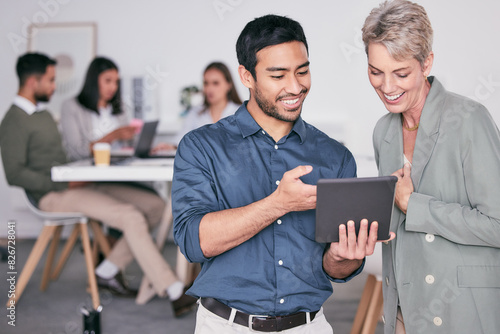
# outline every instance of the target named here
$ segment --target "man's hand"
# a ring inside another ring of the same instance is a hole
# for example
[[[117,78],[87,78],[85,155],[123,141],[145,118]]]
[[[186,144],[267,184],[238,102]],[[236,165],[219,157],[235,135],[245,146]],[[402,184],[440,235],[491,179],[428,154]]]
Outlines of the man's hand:
[[[313,170],[312,166],[299,166],[283,174],[283,177],[278,186],[274,194],[284,213],[295,211],[304,211],[316,208],[316,186],[305,184],[300,180],[300,177],[309,173]]]
[[[408,206],[409,199],[411,194],[414,190],[413,184],[410,176],[411,172],[411,167],[409,163],[406,163],[403,168],[398,170],[392,174],[398,178],[398,181],[396,185],[395,198],[395,203],[402,212],[406,214]]]
[[[356,237],[355,225],[353,221],[347,222],[347,230],[345,224],[339,225],[339,242],[331,243],[329,248],[323,258],[323,265],[325,270],[331,277],[340,278],[344,278],[350,275],[361,266],[362,262],[365,257],[373,254],[375,246],[377,242],[378,222],[372,222],[368,232],[368,219],[361,220],[358,236]],[[390,238],[385,241],[389,241],[395,238],[395,234],[390,231]]]
[[[311,166],[299,166],[285,173],[276,190],[270,195],[246,206],[207,213],[201,220],[199,228],[199,234],[200,246],[205,257],[213,257],[237,246],[251,238],[271,224],[278,218],[291,211],[303,211],[316,208],[316,186],[305,184],[299,178],[313,171]]]

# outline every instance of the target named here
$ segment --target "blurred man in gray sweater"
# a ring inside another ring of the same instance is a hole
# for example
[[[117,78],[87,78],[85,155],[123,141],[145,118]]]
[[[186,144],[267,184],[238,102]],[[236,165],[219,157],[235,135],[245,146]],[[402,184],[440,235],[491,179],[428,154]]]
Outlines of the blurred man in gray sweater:
[[[36,53],[28,53],[18,58],[16,69],[19,79],[19,90],[13,104],[7,112],[0,126],[0,147],[6,177],[9,184],[23,188],[37,203],[39,208],[44,211],[63,212],[80,212],[91,218],[122,231],[124,235],[113,248],[110,254],[96,269],[96,273],[98,285],[118,295],[127,296],[134,296],[136,292],[129,289],[120,272],[135,258],[146,276],[148,277],[159,296],[169,295],[175,316],[179,316],[190,310],[196,299],[184,294],[184,284],[178,279],[164,259],[152,240],[149,230],[161,220],[165,206],[163,200],[151,190],[127,184],[73,182],[67,183],[51,181],[51,167],[66,163],[66,155],[63,149],[62,140],[55,121],[49,112],[40,107],[39,102],[48,102],[55,90],[55,61],[42,54]]]

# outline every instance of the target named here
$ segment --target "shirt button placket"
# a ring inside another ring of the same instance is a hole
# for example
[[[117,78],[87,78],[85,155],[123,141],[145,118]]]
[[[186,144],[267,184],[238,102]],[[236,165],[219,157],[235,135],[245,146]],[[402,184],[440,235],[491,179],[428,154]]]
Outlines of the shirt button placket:
[[[285,296],[287,295],[286,280],[288,271],[284,267],[287,253],[285,239],[286,241],[286,233],[282,218],[281,216],[276,222],[274,232],[274,241],[275,243],[274,254],[277,285],[277,290],[278,296],[276,299],[276,306],[278,310],[282,309],[285,302]],[[271,170],[271,180],[274,180],[274,189],[279,186],[284,173],[285,172],[282,160],[280,157],[281,153],[279,150],[279,146],[277,143],[273,143],[271,147],[271,158],[270,162]]]

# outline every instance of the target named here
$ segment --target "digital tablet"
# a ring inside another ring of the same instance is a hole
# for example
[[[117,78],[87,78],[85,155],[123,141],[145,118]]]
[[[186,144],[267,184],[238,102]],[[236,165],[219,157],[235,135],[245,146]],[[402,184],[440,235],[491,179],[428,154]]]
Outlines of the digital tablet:
[[[393,176],[383,176],[381,177],[355,178],[325,179],[319,179],[317,186],[316,227],[315,238],[317,242],[328,243],[339,241],[339,225],[346,224],[350,220],[355,221],[356,235],[359,231],[360,221],[365,218],[369,221],[370,225],[374,221],[378,221],[378,240],[385,240],[389,239],[389,231],[394,202],[395,188],[397,181],[397,177]]]

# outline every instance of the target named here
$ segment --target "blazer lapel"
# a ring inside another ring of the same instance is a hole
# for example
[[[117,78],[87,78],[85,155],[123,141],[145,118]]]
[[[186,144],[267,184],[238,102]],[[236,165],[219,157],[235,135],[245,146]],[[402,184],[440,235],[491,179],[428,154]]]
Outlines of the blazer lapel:
[[[421,178],[432,154],[435,146],[438,140],[440,123],[442,111],[440,106],[443,87],[438,81],[433,78],[429,78],[432,86],[425,103],[420,120],[420,124],[417,136],[413,155],[411,175],[415,191],[418,191]]]
[[[384,167],[380,169],[381,175],[390,175],[403,167],[403,144],[402,135],[401,116],[398,114],[392,114],[389,127],[384,139],[384,143],[381,149],[380,156],[384,156],[384,161],[379,163],[384,165]],[[390,231],[397,231],[398,226],[402,223],[406,216],[394,205],[393,214],[393,218],[391,221]]]
[[[380,156],[384,156],[384,167],[382,171],[383,175],[389,175],[393,173],[397,170],[403,167],[403,143],[402,138],[401,119],[399,114],[393,114],[390,121],[390,125],[386,134],[384,138],[384,144]]]

